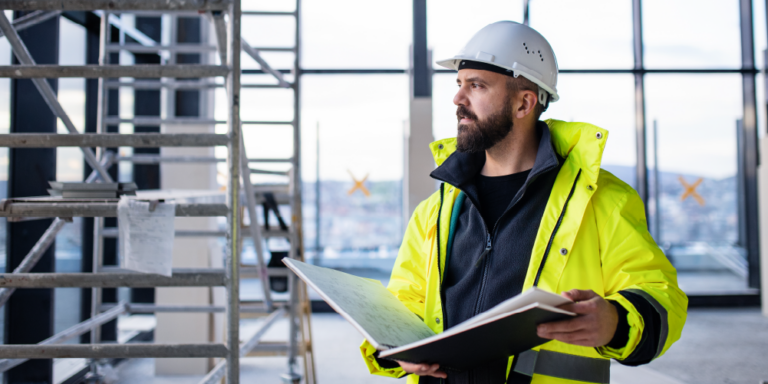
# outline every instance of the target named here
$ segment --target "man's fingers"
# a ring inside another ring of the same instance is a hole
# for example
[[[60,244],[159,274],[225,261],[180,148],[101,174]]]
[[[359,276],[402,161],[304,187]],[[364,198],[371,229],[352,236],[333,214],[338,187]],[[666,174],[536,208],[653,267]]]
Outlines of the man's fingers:
[[[415,373],[420,374],[429,371],[432,367],[428,364],[417,364],[400,361],[398,361],[401,367],[408,373]]]
[[[584,329],[587,325],[582,316],[571,319],[541,324],[537,326],[537,332],[540,337],[551,338],[550,335],[556,333],[560,333],[573,332]]]
[[[430,365],[427,365],[428,369],[422,373],[420,373],[420,375],[425,376],[427,375],[440,378],[447,378],[447,375],[443,372],[439,370],[439,364],[434,364]]]
[[[566,343],[574,345],[586,346],[590,347],[595,346],[594,338],[588,336],[583,332],[572,332],[570,333],[558,333],[552,334],[552,339],[560,341]]]
[[[444,372],[439,370],[439,368],[438,368],[433,371],[429,372],[427,375],[439,378],[443,378],[443,379],[447,378],[447,374]]]
[[[561,295],[573,301],[583,301],[588,300],[597,296],[598,296],[594,291],[590,290],[583,290],[573,289],[568,291],[562,292]]]
[[[565,304],[559,307],[564,310],[579,314],[588,314],[593,313],[598,311],[599,307],[599,301],[603,298],[597,297],[585,301],[581,301],[573,303]]]
[[[431,374],[439,370],[439,365],[437,364],[426,364],[422,365],[424,366],[423,372],[427,374]]]
[[[415,364],[401,361],[397,361],[406,373],[416,374],[420,376],[432,376],[440,378],[447,378],[447,376],[444,372],[439,370],[439,364]]]

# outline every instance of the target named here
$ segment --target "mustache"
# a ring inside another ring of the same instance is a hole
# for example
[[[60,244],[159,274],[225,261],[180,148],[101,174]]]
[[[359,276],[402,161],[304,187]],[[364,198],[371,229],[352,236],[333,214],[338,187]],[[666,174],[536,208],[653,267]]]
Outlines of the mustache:
[[[469,119],[477,121],[477,116],[471,111],[466,107],[462,105],[459,105],[456,112],[457,118],[459,121],[463,118],[469,118]]]

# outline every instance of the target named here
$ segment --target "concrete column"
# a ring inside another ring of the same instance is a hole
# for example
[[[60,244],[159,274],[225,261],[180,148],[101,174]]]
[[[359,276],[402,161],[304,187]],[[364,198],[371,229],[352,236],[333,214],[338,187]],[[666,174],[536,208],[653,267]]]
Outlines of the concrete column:
[[[426,0],[413,0],[413,43],[410,56],[410,123],[405,133],[404,150],[403,203],[404,225],[410,217],[418,204],[429,197],[435,190],[435,181],[428,176],[435,167],[435,163],[428,146],[434,139],[432,131],[432,72],[431,53],[428,48],[427,41],[427,13]]]
[[[760,238],[764,240],[760,242],[760,266],[762,301],[762,311],[764,316],[768,317],[768,241],[765,240],[768,239],[768,165],[764,162],[758,168],[758,187],[760,218],[760,223],[759,227],[760,233]],[[760,152],[765,156],[768,154],[768,139],[764,138],[760,140]]]
[[[435,190],[435,182],[429,175],[435,167],[435,162],[428,145],[434,140],[432,129],[432,97],[416,97],[410,99],[410,123],[405,134],[403,187],[404,193],[404,208],[405,220],[409,219],[418,204],[429,197]]]
[[[206,313],[158,313],[155,337],[156,343],[207,343],[217,340],[221,341],[222,329],[214,326],[214,315]],[[216,165],[200,163],[185,164],[181,163],[166,163],[161,165],[161,183],[162,189],[210,190],[215,188]],[[198,268],[223,267],[217,239],[208,237],[193,238],[187,237],[177,237],[174,242],[173,261],[173,268]],[[156,288],[155,300],[158,305],[214,305],[214,296],[211,288],[203,287],[188,288]],[[166,358],[155,360],[155,372],[159,375],[205,375],[212,367],[213,360],[204,358]],[[175,219],[175,230],[216,230],[216,218],[182,218]],[[206,156],[211,158],[214,154],[212,148],[161,148],[162,156]],[[215,133],[212,126],[165,126],[162,133]]]

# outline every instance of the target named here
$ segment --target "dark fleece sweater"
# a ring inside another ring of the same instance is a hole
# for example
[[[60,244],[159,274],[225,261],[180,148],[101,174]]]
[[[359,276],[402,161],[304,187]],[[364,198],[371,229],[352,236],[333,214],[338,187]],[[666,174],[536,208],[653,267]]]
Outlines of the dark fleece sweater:
[[[485,224],[481,213],[484,202],[480,200],[476,179],[485,162],[485,153],[471,154],[456,152],[432,173],[432,177],[458,187],[467,195],[455,229],[455,235],[443,283],[444,308],[446,330],[520,293],[522,288],[539,225],[561,163],[551,145],[549,131],[544,123],[539,123],[537,129],[540,139],[535,163],[522,186],[511,198],[509,205],[499,215],[498,222]],[[449,373],[448,383],[504,383],[507,364],[507,358],[467,371]],[[490,238],[490,250],[486,251]],[[422,378],[421,382],[433,382]]]

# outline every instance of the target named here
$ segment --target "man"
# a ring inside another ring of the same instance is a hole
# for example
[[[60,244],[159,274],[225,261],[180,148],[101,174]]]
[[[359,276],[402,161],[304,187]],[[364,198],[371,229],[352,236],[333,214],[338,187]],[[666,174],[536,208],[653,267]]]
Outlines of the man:
[[[553,340],[529,351],[462,372],[447,371],[434,364],[396,363],[378,358],[373,347],[365,341],[360,348],[371,373],[395,377],[411,374],[407,383],[609,383],[610,358],[627,365],[642,365],[662,355],[680,336],[686,317],[687,298],[677,286],[676,272],[648,233],[643,204],[634,189],[599,167],[608,132],[591,124],[538,119],[549,103],[556,101],[557,64],[554,53],[546,40],[532,28],[504,20],[482,28],[456,57],[437,63],[458,71],[456,103],[458,122],[458,136],[431,144],[438,167],[430,176],[442,182],[439,191],[418,206],[409,222],[388,289],[437,333],[458,324],[531,287],[560,293],[575,302],[562,307],[579,315],[572,319],[539,325],[538,336]]]

